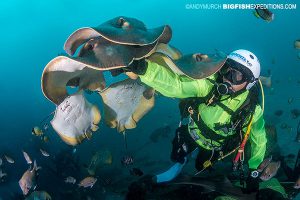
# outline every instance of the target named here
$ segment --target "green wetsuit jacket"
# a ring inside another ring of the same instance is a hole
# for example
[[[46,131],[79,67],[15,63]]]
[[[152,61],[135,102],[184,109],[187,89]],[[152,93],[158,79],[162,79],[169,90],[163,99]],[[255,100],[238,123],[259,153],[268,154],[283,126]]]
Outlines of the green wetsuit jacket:
[[[166,97],[182,98],[197,97],[205,97],[210,92],[213,87],[213,83],[206,79],[195,80],[187,77],[178,75],[165,67],[151,61],[147,60],[148,66],[146,73],[139,76],[142,82],[152,87]],[[263,160],[265,153],[267,140],[264,125],[263,113],[260,105],[257,105],[255,109],[250,135],[251,151],[251,157],[248,162],[249,168],[256,169]],[[214,127],[216,123],[222,124],[226,124],[230,122],[231,116],[219,106],[208,106],[205,104],[200,104],[198,110],[201,116],[201,118],[207,126],[218,134],[225,136],[227,135],[221,130],[215,130]],[[246,99],[249,91],[245,90],[246,91],[233,98],[221,97],[222,103],[232,110],[235,111],[241,106]],[[202,139],[196,142],[205,149],[206,147],[202,142],[208,139],[201,135],[201,130],[196,129],[198,136]],[[222,141],[214,141],[215,145],[222,145]],[[209,79],[216,79],[216,75],[212,75]],[[245,132],[247,127],[243,128]]]

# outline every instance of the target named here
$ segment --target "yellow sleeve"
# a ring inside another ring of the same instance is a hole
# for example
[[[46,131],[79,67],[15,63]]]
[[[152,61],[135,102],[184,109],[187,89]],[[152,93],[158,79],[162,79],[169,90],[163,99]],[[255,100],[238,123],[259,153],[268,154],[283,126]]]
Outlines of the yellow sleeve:
[[[251,128],[250,136],[251,152],[251,157],[248,162],[249,168],[252,169],[257,169],[257,168],[263,160],[265,155],[267,139],[266,136],[265,126],[265,122],[263,118],[263,112],[260,106],[261,105],[257,105],[255,110],[252,127]]]
[[[183,98],[194,97],[202,97],[207,95],[212,86],[208,80],[204,79],[195,80],[184,76],[180,76],[176,74],[169,69],[154,62],[148,60],[148,65],[146,73],[143,75],[139,75],[142,82],[158,91],[163,95],[167,97]]]

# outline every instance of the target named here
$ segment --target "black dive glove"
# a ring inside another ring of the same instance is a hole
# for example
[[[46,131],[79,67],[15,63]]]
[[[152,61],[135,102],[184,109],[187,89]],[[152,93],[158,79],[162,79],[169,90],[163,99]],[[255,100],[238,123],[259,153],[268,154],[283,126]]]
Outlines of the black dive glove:
[[[251,168],[248,176],[246,180],[246,187],[247,188],[243,189],[243,192],[248,194],[253,192],[257,192],[259,189],[259,184],[260,180],[256,173],[258,172],[255,170],[251,170]]]
[[[134,60],[129,66],[122,68],[114,69],[110,70],[111,73],[114,77],[119,75],[125,72],[132,72],[138,75],[144,75],[146,72],[148,65],[144,58],[139,60]]]
[[[138,75],[144,75],[146,72],[148,65],[148,63],[144,60],[146,59],[142,59],[138,60],[134,60],[128,67],[122,69],[126,72],[132,72]]]

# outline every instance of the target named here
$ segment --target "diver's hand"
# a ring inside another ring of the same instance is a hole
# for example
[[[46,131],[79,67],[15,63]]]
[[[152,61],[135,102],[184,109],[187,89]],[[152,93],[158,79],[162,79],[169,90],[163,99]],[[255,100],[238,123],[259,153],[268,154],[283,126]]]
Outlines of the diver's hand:
[[[243,192],[248,194],[253,192],[257,192],[259,188],[259,183],[260,181],[258,176],[256,177],[251,176],[252,173],[250,173],[254,171],[255,170],[250,170],[250,172],[247,178],[246,183],[246,187],[247,188],[243,189]]]
[[[135,74],[140,75],[144,75],[146,72],[148,65],[146,61],[144,60],[146,59],[141,59],[139,60],[135,60],[127,67],[126,67],[122,69],[126,72],[133,72]]]

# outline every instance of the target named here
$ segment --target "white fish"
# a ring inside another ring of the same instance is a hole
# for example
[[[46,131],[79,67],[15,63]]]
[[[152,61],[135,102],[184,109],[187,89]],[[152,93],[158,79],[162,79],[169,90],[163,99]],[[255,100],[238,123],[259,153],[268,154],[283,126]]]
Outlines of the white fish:
[[[90,187],[91,189],[96,182],[97,180],[97,178],[91,177],[87,177],[85,178],[81,181],[80,182],[78,185],[79,187],[83,187],[85,188]]]
[[[40,153],[41,152],[43,156],[48,157],[50,156],[50,154],[44,150],[40,149]]]
[[[0,158],[0,166],[2,166],[3,162],[2,158]]]
[[[272,160],[272,156],[269,157],[264,159],[257,169],[257,171],[261,173],[271,162]]]
[[[279,161],[275,162],[272,162],[265,168],[260,176],[260,179],[264,181],[266,181],[272,178],[276,175],[279,168],[280,168],[281,162]]]
[[[28,154],[29,153],[27,153],[24,151],[22,151],[25,159],[27,163],[28,164],[32,164],[32,161]]]
[[[39,168],[39,166],[38,168],[35,160],[34,163],[34,164],[32,169],[30,169],[26,170],[19,181],[19,185],[24,195],[27,195],[32,188],[34,190],[36,187],[36,173]]]
[[[69,183],[74,184],[76,183],[76,179],[74,177],[70,176],[69,176],[65,179],[65,183]]]
[[[5,158],[8,163],[14,164],[15,163],[14,159],[13,159],[10,157],[6,155],[4,155]]]

